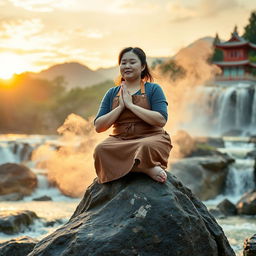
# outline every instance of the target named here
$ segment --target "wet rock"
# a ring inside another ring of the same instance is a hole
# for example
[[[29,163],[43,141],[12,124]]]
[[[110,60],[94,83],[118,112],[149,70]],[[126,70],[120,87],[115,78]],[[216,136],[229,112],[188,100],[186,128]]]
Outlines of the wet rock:
[[[217,147],[224,147],[224,142],[222,138],[199,137],[192,137],[189,133],[185,132],[187,131],[179,130],[176,134],[173,139],[175,145],[178,145],[178,151],[179,151],[178,155],[184,157],[208,156],[217,155],[221,155],[222,153],[217,150]]]
[[[223,148],[225,146],[223,138],[219,137],[207,137],[206,142],[208,144],[214,147],[219,148]]]
[[[214,256],[235,256],[221,228],[205,206],[185,187],[172,175],[168,172],[168,178],[165,184],[158,183],[144,174],[138,173],[130,173],[120,179],[104,184],[98,184],[96,180],[88,188],[83,198],[69,221],[53,233],[41,240],[28,256],[54,256],[58,255],[65,256],[79,256],[83,255],[94,256],[117,256],[121,255],[164,256],[197,256],[201,255]]]
[[[9,194],[0,196],[0,201],[17,201],[22,199],[23,197],[23,195],[19,193],[13,193]]]
[[[46,195],[36,198],[33,198],[33,201],[52,201],[52,198]]]
[[[13,234],[21,232],[25,230],[29,225],[33,224],[34,220],[38,218],[38,216],[32,211],[24,210],[26,211],[0,211],[0,232],[2,232],[6,234]]]
[[[255,143],[256,145],[256,135],[252,135],[249,140],[250,143]]]
[[[215,218],[222,219],[226,218],[226,216],[218,209],[209,209],[209,211]]]
[[[241,198],[237,203],[236,205],[238,214],[253,215],[255,215],[256,213],[256,191],[252,191],[247,193],[243,196]]]
[[[227,199],[225,199],[217,205],[217,207],[224,215],[229,216],[237,215],[237,210],[235,205]]]
[[[57,224],[57,225],[64,224],[65,221],[62,219],[55,219],[53,220],[49,220],[44,222],[44,225],[47,227],[51,227]]]
[[[22,197],[26,195],[30,195],[34,190],[37,186],[37,178],[35,174],[27,167],[23,165],[14,163],[8,163],[0,165],[0,195],[6,195],[16,193],[20,194],[21,196]]]
[[[10,240],[3,243],[0,243],[0,256],[24,256],[29,254],[33,249],[38,240],[32,238],[27,236],[26,236]]]
[[[256,235],[255,233],[252,237],[248,238],[245,239],[243,249],[244,247],[243,254],[245,256],[255,256],[256,254]]]
[[[225,155],[221,155],[217,156],[197,157],[187,158],[181,159],[181,160],[172,164],[170,169],[172,174],[176,176],[198,196],[202,200],[206,200],[211,199],[222,193],[224,189],[226,178],[228,171],[228,166],[235,160]]]
[[[246,154],[246,158],[251,158],[256,159],[256,150],[253,150],[251,151]]]
[[[222,134],[222,136],[232,136],[230,137],[235,136],[241,136],[243,132],[244,131],[236,129],[232,129],[228,131],[227,131]]]
[[[226,155],[220,152],[219,152],[217,148],[223,148],[224,146],[224,142],[222,138],[218,138],[202,137],[196,137],[195,139],[194,137],[195,145],[193,149],[186,157],[205,156],[224,155]]]

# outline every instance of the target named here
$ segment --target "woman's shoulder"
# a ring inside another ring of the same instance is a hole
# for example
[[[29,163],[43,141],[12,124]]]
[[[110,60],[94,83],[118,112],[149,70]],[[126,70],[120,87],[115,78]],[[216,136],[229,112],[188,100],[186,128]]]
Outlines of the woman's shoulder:
[[[145,85],[145,90],[146,90],[151,93],[153,93],[155,91],[160,89],[160,90],[162,89],[160,85],[156,83],[148,82],[146,82]]]
[[[120,86],[116,86],[109,88],[107,92],[105,92],[111,96],[113,96],[117,94],[120,88]]]

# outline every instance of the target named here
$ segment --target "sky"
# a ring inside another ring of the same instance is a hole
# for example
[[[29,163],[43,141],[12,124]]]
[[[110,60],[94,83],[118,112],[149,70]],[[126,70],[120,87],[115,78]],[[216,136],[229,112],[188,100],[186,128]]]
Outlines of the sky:
[[[51,66],[57,64],[76,61],[94,70],[101,67],[109,67],[117,65],[117,58],[120,50],[128,46],[140,47],[146,52],[147,56],[156,57],[171,57],[180,49],[200,38],[208,36],[214,37],[217,31],[221,39],[228,40],[236,24],[238,28],[238,32],[242,34],[252,11],[256,10],[254,0],[141,0],[63,0],[59,1],[53,0],[0,0],[0,59],[1,63],[0,78],[8,79],[12,74],[27,71],[38,72]]]

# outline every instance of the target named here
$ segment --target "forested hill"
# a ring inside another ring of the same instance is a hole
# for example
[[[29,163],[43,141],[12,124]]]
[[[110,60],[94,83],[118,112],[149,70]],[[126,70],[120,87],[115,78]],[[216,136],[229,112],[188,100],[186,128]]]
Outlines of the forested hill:
[[[24,73],[25,74],[17,75],[10,81],[0,80],[0,133],[15,133],[38,134],[57,134],[57,128],[62,125],[66,117],[72,113],[79,115],[84,118],[86,118],[97,113],[99,104],[104,94],[110,87],[114,86],[114,82],[110,80],[90,87],[82,88],[74,88],[68,91],[64,87],[62,78],[57,78],[51,81],[41,79],[33,78],[28,74]]]

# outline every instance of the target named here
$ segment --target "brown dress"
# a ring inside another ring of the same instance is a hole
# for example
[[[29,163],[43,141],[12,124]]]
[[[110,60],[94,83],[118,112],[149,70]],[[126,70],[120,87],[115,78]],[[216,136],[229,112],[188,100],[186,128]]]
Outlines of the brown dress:
[[[94,164],[99,183],[103,183],[115,180],[129,173],[136,161],[139,168],[148,168],[156,166],[160,166],[165,170],[167,167],[168,159],[172,146],[169,134],[161,127],[153,126],[147,123],[138,117],[131,111],[125,108],[113,125],[113,134],[109,135],[109,137],[97,145],[94,151]],[[151,110],[145,92],[144,82],[141,85],[141,95],[132,95],[132,99],[133,103],[139,106]],[[116,108],[119,104],[120,90],[118,94],[113,100],[112,109]]]

